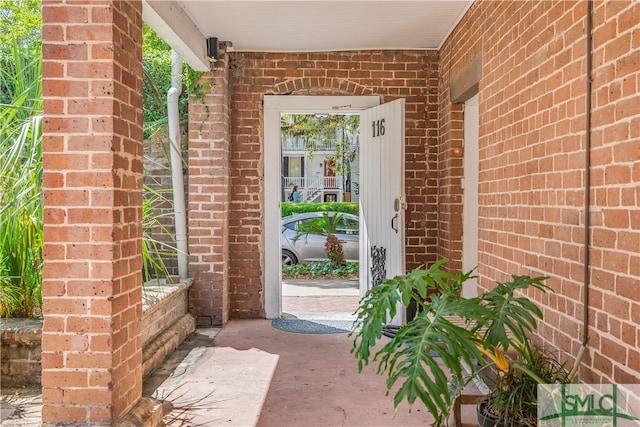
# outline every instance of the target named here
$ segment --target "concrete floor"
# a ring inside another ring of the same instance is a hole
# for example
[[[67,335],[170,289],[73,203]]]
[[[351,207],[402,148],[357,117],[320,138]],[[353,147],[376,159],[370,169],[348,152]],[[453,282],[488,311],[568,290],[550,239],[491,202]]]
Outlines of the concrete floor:
[[[324,334],[301,334],[282,331],[272,327],[270,320],[236,320],[221,329],[200,329],[190,336],[172,356],[145,381],[143,394],[167,401],[165,423],[171,426],[311,427],[330,426],[427,426],[433,421],[430,415],[417,403],[410,413],[406,403],[394,410],[392,396],[385,396],[385,378],[375,374],[375,366],[370,366],[358,374],[356,359],[350,354],[352,339],[346,333]],[[292,281],[283,285],[283,311],[288,315],[310,320],[319,319],[351,320],[359,299],[356,282],[349,281],[331,283]],[[0,426],[39,426],[40,396],[34,396],[24,407],[26,418],[1,421]],[[463,407],[463,422],[475,424],[475,407]]]
[[[429,426],[434,419],[417,403],[410,412],[406,402],[394,409],[392,396],[386,396],[385,378],[375,374],[375,366],[368,366],[362,373],[358,372],[356,360],[350,353],[352,339],[346,333],[330,334],[301,334],[282,331],[272,327],[269,320],[233,320],[221,330],[198,330],[174,356],[177,361],[169,362],[145,383],[146,389],[158,396],[169,393],[169,398],[177,408],[165,419],[175,425],[284,427],[357,426]],[[330,319],[335,320],[352,320],[359,301],[357,282],[288,281],[283,284],[283,316],[312,320]],[[475,408],[463,407],[463,422],[474,424]],[[179,419],[185,424],[176,424]]]

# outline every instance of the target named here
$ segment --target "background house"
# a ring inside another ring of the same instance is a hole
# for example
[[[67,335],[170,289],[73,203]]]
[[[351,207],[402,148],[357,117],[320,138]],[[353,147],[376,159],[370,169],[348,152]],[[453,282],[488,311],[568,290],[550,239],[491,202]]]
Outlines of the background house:
[[[359,158],[358,153],[359,137],[358,128],[336,125],[330,127],[328,122],[318,121],[316,126],[328,126],[323,129],[298,134],[284,125],[281,131],[282,145],[282,201],[286,201],[290,191],[288,185],[292,183],[298,186],[303,202],[330,202],[357,201],[359,176],[358,171]]]

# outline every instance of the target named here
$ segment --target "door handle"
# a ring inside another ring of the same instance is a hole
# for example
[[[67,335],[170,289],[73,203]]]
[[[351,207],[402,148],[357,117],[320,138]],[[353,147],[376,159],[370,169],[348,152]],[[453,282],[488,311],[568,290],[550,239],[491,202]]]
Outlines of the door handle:
[[[401,202],[399,198],[395,198],[394,200],[394,204],[393,208],[396,213],[394,217],[392,218],[391,223],[391,228],[396,232],[394,233],[398,234],[397,219],[398,221],[398,211],[400,210],[401,206]]]
[[[395,231],[396,235],[398,233],[397,222],[398,218],[398,214],[396,213],[394,217],[392,218],[391,223],[391,228]]]

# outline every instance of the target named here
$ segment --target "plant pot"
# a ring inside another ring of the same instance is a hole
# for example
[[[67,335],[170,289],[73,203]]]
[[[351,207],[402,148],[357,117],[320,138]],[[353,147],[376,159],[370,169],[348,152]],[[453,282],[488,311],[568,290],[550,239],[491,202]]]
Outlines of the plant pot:
[[[504,423],[498,418],[491,414],[485,411],[485,407],[488,402],[488,398],[484,398],[477,404],[477,415],[478,423],[480,427],[505,427]]]
[[[489,397],[485,397],[477,404],[477,416],[478,422],[481,427],[527,427],[528,424],[519,422],[516,420],[507,420],[506,422],[501,418],[494,415],[489,411],[486,410],[486,406],[490,405],[491,401]]]

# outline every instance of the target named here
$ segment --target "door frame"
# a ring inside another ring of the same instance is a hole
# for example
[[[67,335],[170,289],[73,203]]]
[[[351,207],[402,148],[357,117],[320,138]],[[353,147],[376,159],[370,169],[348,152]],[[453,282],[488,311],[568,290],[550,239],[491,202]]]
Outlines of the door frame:
[[[264,272],[263,280],[264,286],[264,304],[265,314],[268,319],[279,318],[282,313],[281,258],[280,223],[281,183],[281,150],[280,115],[284,113],[307,114],[325,113],[342,114],[357,114],[365,109],[380,105],[380,96],[311,96],[265,95],[263,100],[264,120],[264,154],[263,158],[264,176]]]
[[[462,271],[469,271],[476,268],[478,264],[478,200],[479,166],[479,95],[477,94],[465,102],[464,107],[464,151],[463,168],[464,172],[463,185],[463,224],[462,247]],[[466,298],[471,298],[477,296],[477,278],[466,280],[463,285],[462,296]]]

